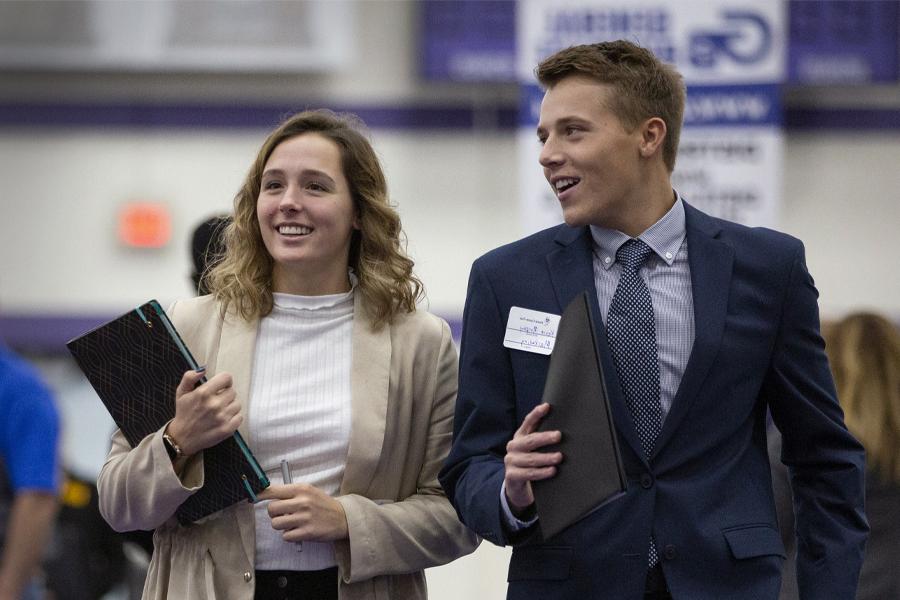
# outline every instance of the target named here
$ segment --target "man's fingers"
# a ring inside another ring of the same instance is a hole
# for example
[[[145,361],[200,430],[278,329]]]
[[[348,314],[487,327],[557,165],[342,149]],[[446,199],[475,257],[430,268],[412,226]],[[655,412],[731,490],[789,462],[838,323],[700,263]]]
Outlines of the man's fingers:
[[[562,462],[562,452],[532,452],[525,454],[520,453],[507,455],[506,465],[511,468],[530,468],[551,466],[556,465]]]
[[[556,473],[556,466],[545,466],[547,467],[523,468],[513,468],[506,471],[506,479],[513,482],[539,481],[553,477]]]
[[[529,412],[516,432],[515,436],[526,435],[534,432],[542,419],[549,413],[550,405],[546,403],[541,403]]]
[[[507,445],[507,453],[522,452],[532,452],[539,448],[549,445],[561,442],[561,433],[558,431],[547,431],[545,432],[537,432],[515,437]]]

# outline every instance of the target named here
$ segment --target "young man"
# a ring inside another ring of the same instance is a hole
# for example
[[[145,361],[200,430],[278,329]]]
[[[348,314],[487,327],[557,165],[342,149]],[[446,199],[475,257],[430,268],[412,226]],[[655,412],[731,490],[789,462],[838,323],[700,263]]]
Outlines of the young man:
[[[753,229],[711,217],[687,204],[670,185],[684,108],[684,85],[678,73],[635,44],[621,41],[567,48],[542,62],[536,72],[545,90],[537,133],[543,147],[539,162],[562,207],[565,223],[483,255],[472,266],[464,319],[454,445],[440,479],[465,524],[493,543],[514,545],[509,572],[509,599],[581,598],[707,600],[777,599],[784,551],[777,527],[766,448],[766,410],[785,436],[783,459],[792,471],[799,549],[798,577],[803,599],[853,600],[867,531],[863,508],[863,449],[845,428],[819,333],[817,296],[800,241],[769,229]],[[565,468],[564,456],[550,448],[565,432],[537,430],[549,407],[540,401],[550,357],[503,347],[504,333],[511,306],[557,314],[581,291],[590,289],[601,357],[628,482],[627,492],[549,540],[541,537],[531,484]]]

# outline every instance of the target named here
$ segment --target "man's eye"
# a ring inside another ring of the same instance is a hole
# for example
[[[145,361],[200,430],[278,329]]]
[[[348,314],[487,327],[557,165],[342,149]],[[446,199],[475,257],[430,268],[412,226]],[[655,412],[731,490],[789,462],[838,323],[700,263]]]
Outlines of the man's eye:
[[[565,131],[567,135],[571,135],[581,131],[580,127],[574,126],[567,126],[565,130]]]

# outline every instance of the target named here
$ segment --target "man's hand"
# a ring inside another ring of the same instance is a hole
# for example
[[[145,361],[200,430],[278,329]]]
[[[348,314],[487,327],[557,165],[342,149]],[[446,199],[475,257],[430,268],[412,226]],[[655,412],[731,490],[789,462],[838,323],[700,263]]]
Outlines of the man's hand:
[[[268,507],[268,513],[272,521],[273,528],[283,532],[282,536],[284,540],[292,542],[313,541],[334,541],[347,539],[349,532],[345,513],[342,504],[318,488],[308,484],[295,483],[284,485],[272,485],[258,495],[259,500],[272,500]]]
[[[203,375],[203,371],[188,371],[184,375],[176,391],[176,414],[166,431],[176,442],[187,457],[218,443],[234,433],[243,420],[229,373],[219,373],[200,386],[196,387]]]
[[[543,418],[549,413],[550,405],[543,403],[534,408],[525,418],[512,439],[507,445],[507,452],[504,460],[505,472],[504,484],[507,500],[511,509],[515,515],[521,515],[535,502],[531,482],[550,478],[556,474],[556,467],[563,459],[562,452],[547,452],[537,451],[542,447],[560,442],[562,434],[558,431],[535,431]]]

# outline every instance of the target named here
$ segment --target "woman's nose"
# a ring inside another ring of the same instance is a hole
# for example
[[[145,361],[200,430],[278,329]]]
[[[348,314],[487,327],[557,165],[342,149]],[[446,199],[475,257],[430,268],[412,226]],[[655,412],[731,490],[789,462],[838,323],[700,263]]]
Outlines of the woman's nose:
[[[302,197],[298,189],[292,186],[288,186],[285,190],[280,199],[279,206],[279,211],[286,214],[300,211],[302,208]]]

